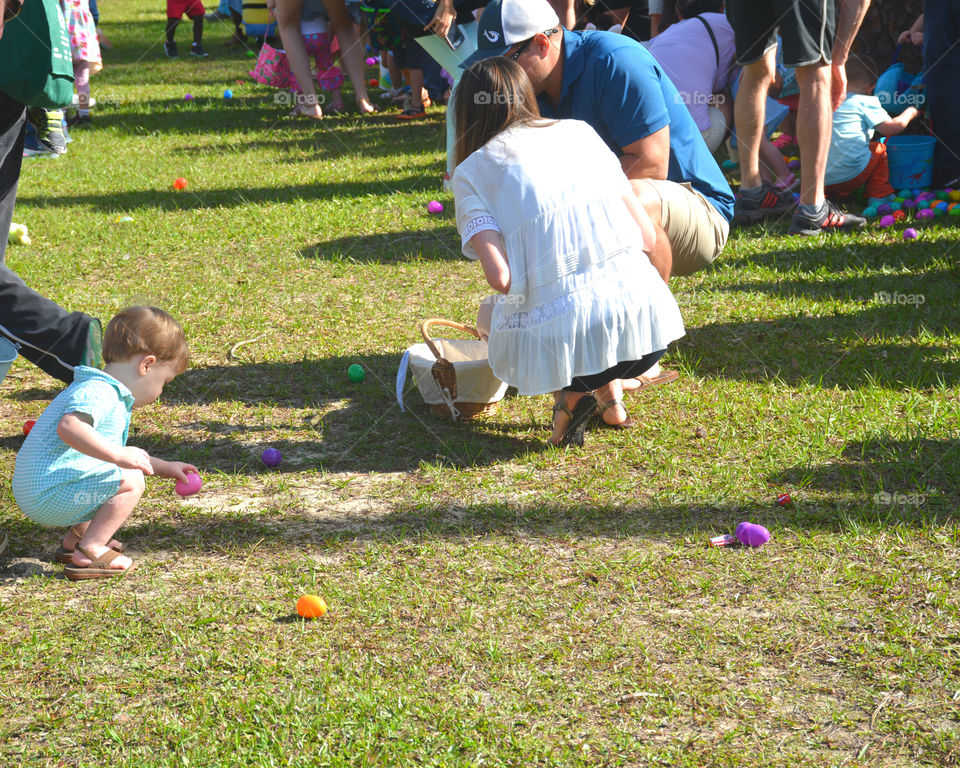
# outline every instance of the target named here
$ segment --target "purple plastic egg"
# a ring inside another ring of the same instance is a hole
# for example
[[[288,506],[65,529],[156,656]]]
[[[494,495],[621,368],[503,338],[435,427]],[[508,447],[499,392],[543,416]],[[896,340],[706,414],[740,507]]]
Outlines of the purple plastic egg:
[[[917,230],[911,227],[904,230],[903,235],[904,240],[911,240],[917,238],[918,234]]]
[[[912,209],[916,208],[916,202],[912,199],[908,198],[903,201],[902,206],[903,209]]]
[[[932,218],[935,214],[934,210],[927,208],[929,209],[922,209],[917,212],[917,219],[923,219]]]
[[[186,473],[186,481],[181,480],[176,483],[175,488],[175,492],[179,495],[183,497],[192,495],[200,491],[202,487],[202,480],[199,474],[192,472]]]
[[[428,203],[427,208],[428,212],[432,214],[436,214],[442,212],[444,208],[442,204],[435,200],[433,200]]]
[[[280,465],[282,461],[282,456],[280,450],[273,448],[267,448],[261,453],[261,462],[268,467],[274,468]]]
[[[892,226],[895,222],[895,218],[891,215],[885,215],[880,219],[879,224],[882,227],[888,227]]]
[[[892,209],[889,203],[881,203],[877,208],[878,213],[882,215],[890,213]]]
[[[368,57],[365,61],[366,66],[372,67],[377,65],[378,64],[378,60],[376,58],[372,57]]]
[[[187,92],[184,96],[184,100],[188,101],[192,101],[194,98],[192,94],[188,93]]]
[[[758,547],[762,546],[770,540],[770,534],[768,529],[761,525],[744,521],[739,524],[735,530],[735,534],[738,540],[744,545],[752,547]]]
[[[802,166],[799,160],[794,160],[787,163],[789,170],[793,171],[798,169]]]

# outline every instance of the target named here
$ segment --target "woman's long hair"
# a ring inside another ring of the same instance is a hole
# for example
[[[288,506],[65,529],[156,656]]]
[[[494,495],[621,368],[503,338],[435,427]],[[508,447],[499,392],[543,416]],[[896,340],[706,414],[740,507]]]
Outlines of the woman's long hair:
[[[455,160],[457,165],[499,133],[516,124],[528,125],[540,120],[540,114],[531,82],[522,68],[515,62],[503,57],[494,57],[477,62],[464,72],[457,87],[455,106],[456,138],[455,145]]]

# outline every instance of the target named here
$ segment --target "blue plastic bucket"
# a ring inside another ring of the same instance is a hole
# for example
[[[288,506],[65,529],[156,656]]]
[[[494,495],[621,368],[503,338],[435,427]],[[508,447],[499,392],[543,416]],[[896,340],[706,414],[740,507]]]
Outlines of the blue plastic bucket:
[[[931,186],[933,160],[936,137],[910,135],[889,137],[886,142],[889,168],[889,181],[894,190],[924,188]]]
[[[18,355],[17,347],[5,338],[0,337],[0,384],[7,374],[12,364]]]

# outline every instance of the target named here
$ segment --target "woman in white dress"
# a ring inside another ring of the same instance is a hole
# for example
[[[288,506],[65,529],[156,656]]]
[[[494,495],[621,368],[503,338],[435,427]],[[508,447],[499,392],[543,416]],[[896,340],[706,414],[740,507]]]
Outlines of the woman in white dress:
[[[599,409],[621,408],[618,399],[610,397],[618,380],[643,374],[664,354],[669,343],[685,334],[674,296],[646,256],[656,237],[647,215],[638,205],[617,159],[591,127],[578,120],[542,120],[528,77],[515,62],[499,56],[473,64],[460,80],[456,102],[456,168],[453,179],[457,219],[464,255],[480,261],[488,283],[499,295],[494,303],[489,334],[488,358],[494,372],[524,395],[554,393],[552,445],[582,445],[586,423]]]

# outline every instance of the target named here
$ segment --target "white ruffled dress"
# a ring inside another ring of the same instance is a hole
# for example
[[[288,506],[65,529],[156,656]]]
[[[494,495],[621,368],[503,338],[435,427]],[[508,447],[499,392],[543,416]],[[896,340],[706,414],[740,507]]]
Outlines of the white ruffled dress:
[[[575,376],[597,374],[623,361],[640,359],[684,335],[684,325],[675,299],[644,252],[641,231],[622,199],[633,192],[618,160],[589,125],[578,120],[564,120],[530,126],[514,126],[495,137],[458,166],[453,177],[457,224],[466,257],[478,258],[469,240],[480,230],[499,231],[512,276],[509,293],[500,297],[494,308],[488,350],[489,363],[498,377],[516,387],[521,395],[543,394],[568,386]]]

